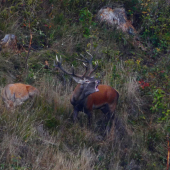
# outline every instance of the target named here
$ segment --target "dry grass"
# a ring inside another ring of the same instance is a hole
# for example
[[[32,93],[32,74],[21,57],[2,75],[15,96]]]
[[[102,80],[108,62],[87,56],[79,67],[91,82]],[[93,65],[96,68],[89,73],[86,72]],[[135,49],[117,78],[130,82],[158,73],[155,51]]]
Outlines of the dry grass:
[[[141,169],[137,162],[141,155],[148,157],[147,149],[144,147],[143,130],[136,126],[128,122],[133,117],[132,121],[134,120],[138,120],[141,113],[144,102],[140,95],[138,83],[136,81],[136,76],[123,61],[118,62],[110,62],[106,64],[102,64],[102,71],[105,75],[102,83],[110,85],[120,93],[119,103],[116,109],[116,115],[114,119],[108,136],[104,136],[104,129],[101,124],[104,116],[99,110],[93,111],[93,125],[90,129],[87,125],[87,116],[83,113],[79,114],[80,120],[77,124],[73,124],[70,118],[73,108],[70,102],[70,96],[76,84],[71,85],[66,78],[66,83],[50,74],[44,73],[40,73],[40,77],[37,76],[35,86],[40,90],[40,95],[31,108],[29,107],[31,102],[30,100],[20,107],[18,107],[14,113],[11,113],[5,109],[3,102],[0,100],[1,111],[0,128],[0,134],[2,137],[0,140],[0,167],[3,169],[10,169],[17,168],[38,170],[47,169],[52,170],[79,169],[83,170],[96,169],[120,170],[127,169]],[[116,72],[119,76],[112,79],[114,66],[116,66]],[[70,70],[70,65],[63,64],[66,70]],[[80,64],[77,69],[78,70],[82,71]],[[136,146],[137,142],[140,146]],[[59,76],[60,72],[56,75]],[[1,85],[0,90],[3,88]]]
[[[42,3],[41,0],[28,2],[23,0],[21,5],[20,0],[15,2],[3,0],[0,8],[1,10],[0,14],[1,20],[0,26],[1,38],[7,33],[11,33],[16,35],[18,39],[18,45],[24,46],[25,50],[28,50],[31,29],[33,35],[32,48],[28,59],[29,73],[27,79],[25,76],[25,58],[28,53],[23,51],[19,54],[7,49],[3,49],[0,53],[0,92],[6,84],[18,82],[27,83],[36,87],[41,91],[40,96],[32,103],[30,99],[12,113],[5,109],[2,99],[0,99],[0,169],[5,170],[21,169],[26,170],[30,169],[41,170],[75,169],[88,170],[92,169],[99,170],[127,170],[131,169],[140,170],[144,169],[153,170],[165,169],[167,147],[166,149],[165,130],[164,125],[155,120],[159,115],[150,112],[150,106],[145,107],[151,101],[140,96],[146,93],[140,89],[136,79],[148,78],[150,69],[154,68],[157,72],[165,69],[157,65],[157,56],[162,62],[160,65],[167,63],[166,68],[168,68],[168,60],[163,61],[164,56],[161,44],[158,47],[159,51],[153,46],[145,53],[138,48],[133,47],[125,35],[120,32],[98,24],[94,26],[89,23],[89,16],[85,13],[84,21],[80,21],[80,10],[85,12],[84,6],[86,6],[93,16],[92,21],[96,22],[95,15],[100,8],[106,5],[111,5],[117,7],[124,4],[130,16],[133,12],[132,18],[141,16],[140,20],[136,19],[138,23],[134,23],[139,28],[141,24],[142,16],[149,16],[142,13],[141,3],[133,2],[128,0],[115,3],[105,0],[106,1],[93,0],[89,3],[82,1],[72,1],[51,2],[44,0]],[[94,61],[99,61],[99,66],[95,76],[102,80],[102,84],[110,85],[118,91],[120,95],[118,104],[109,134],[105,136],[105,128],[104,115],[99,110],[93,111],[93,123],[91,128],[87,126],[87,116],[83,112],[79,113],[79,120],[77,124],[73,124],[71,117],[73,108],[70,102],[70,96],[76,85],[76,83],[70,81],[69,78],[58,71],[52,71],[53,67],[53,63],[56,53],[63,56],[63,67],[70,72],[72,63],[76,68],[74,72],[82,74],[85,70],[80,62],[75,60],[82,54],[89,58],[86,54],[87,49],[94,57]],[[50,70],[44,70],[44,62],[48,60]],[[142,67],[149,62],[154,63],[153,68]],[[84,37],[85,29],[89,30],[90,36]],[[153,42],[152,36],[143,43]],[[154,77],[161,88],[160,78]],[[169,125],[168,119],[167,121],[165,126]],[[152,91],[151,86],[147,89]],[[168,59],[168,51],[166,54]],[[135,61],[139,61],[138,65]]]
[[[63,86],[58,82],[54,87],[53,80],[50,82],[44,77],[39,84],[39,88],[41,92],[40,96],[37,100],[36,106],[28,110],[26,106],[21,107],[16,109],[15,113],[11,113],[6,110],[1,100],[0,99],[1,109],[5,111],[1,115],[1,123],[0,130],[1,137],[0,161],[3,168],[12,169],[12,167],[18,168],[29,169],[29,168],[38,170],[39,169],[93,169],[96,157],[94,153],[91,148],[78,149],[74,152],[69,149],[66,144],[63,140],[64,134],[66,124],[62,125],[65,121],[64,117],[68,116],[71,107],[69,100],[70,88],[66,87],[66,90],[63,90]],[[51,134],[44,125],[45,121],[50,119],[46,114],[56,118],[61,123],[59,125],[61,129],[58,129],[58,135]],[[51,111],[49,109],[43,111],[44,107],[50,108],[51,106],[54,107]],[[29,100],[28,102],[24,105],[29,105]],[[44,106],[39,106],[39,102]],[[62,151],[60,148],[62,144]],[[49,114],[48,111],[52,113]]]
[[[94,169],[95,165],[94,162],[95,162],[97,158],[93,151],[89,148],[89,149],[84,148],[80,150],[79,150],[77,154],[70,152],[66,154],[64,154],[60,152],[56,155],[56,167],[55,165],[54,170],[74,170],[72,169],[79,170],[77,169],[84,170],[90,170]]]
[[[136,76],[128,70],[123,62],[116,63],[117,72],[120,76],[109,82],[111,74],[112,75],[114,63],[106,64],[103,72],[107,72],[103,80],[103,84],[108,84],[116,87],[119,92],[120,96],[118,107],[116,109],[116,116],[114,119],[108,136],[103,136],[104,129],[101,126],[101,121],[103,118],[103,114],[99,111],[94,111],[93,122],[93,126],[88,129],[87,122],[87,117],[84,113],[79,115],[80,119],[79,123],[73,124],[70,118],[73,108],[70,102],[70,96],[74,88],[75,84],[70,87],[67,82],[65,86],[59,81],[52,76],[46,75],[42,76],[36,83],[35,86],[39,89],[41,93],[31,108],[26,107],[30,105],[30,101],[26,102],[23,106],[17,108],[15,112],[11,113],[6,110],[2,101],[0,100],[1,109],[0,130],[0,134],[2,137],[0,141],[0,164],[2,168],[7,169],[17,168],[28,169],[47,169],[52,170],[63,169],[80,169],[84,170],[93,169],[115,169],[120,170],[125,168],[135,168],[140,169],[134,156],[134,152],[140,149],[136,147],[136,143],[140,144],[142,149],[144,143],[142,136],[143,134],[142,130],[138,132],[138,128],[128,123],[129,117],[132,116],[137,118],[141,113],[142,107],[144,103],[139,94],[139,87],[135,80]],[[147,150],[144,148],[141,154],[148,156]]]
[[[77,153],[67,150],[61,152],[58,146],[58,142],[54,142],[44,141],[40,144],[40,141],[36,143],[28,142],[30,143],[24,142],[22,142],[17,136],[13,135],[12,136],[8,135],[4,135],[4,136],[1,143],[1,155],[0,154],[1,161],[1,165],[3,165],[3,161],[7,164],[5,165],[6,169],[13,169],[13,167],[17,168],[21,167],[24,169],[30,169],[39,170],[44,169],[44,170],[48,169],[61,170],[71,169],[69,170],[75,169],[88,170],[93,169],[95,164],[94,164],[96,160],[96,156],[92,150],[93,149],[86,149],[86,148],[78,150],[78,152]]]

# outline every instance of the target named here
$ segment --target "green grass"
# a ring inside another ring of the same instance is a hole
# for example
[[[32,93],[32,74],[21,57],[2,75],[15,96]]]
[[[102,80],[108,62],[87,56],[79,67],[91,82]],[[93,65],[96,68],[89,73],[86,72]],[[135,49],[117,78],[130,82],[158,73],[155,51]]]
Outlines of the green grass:
[[[170,57],[169,52],[168,24],[163,27],[161,25],[168,23],[169,13],[166,6],[157,1],[159,5],[153,4],[153,1],[135,1],[125,0],[113,2],[113,6],[117,7],[123,4],[128,12],[128,18],[133,17],[135,29],[142,30],[140,33],[141,42],[148,48],[145,52],[130,43],[132,38],[125,35],[120,31],[112,29],[98,23],[95,19],[97,11],[103,6],[108,4],[108,1],[103,1],[93,0],[88,3],[82,0],[64,1],[27,1],[13,0],[2,3],[0,15],[0,37],[3,38],[5,34],[10,33],[17,35],[18,43],[23,46],[24,50],[19,53],[10,49],[2,48],[0,52],[0,92],[6,84],[19,82],[31,84],[39,89],[40,95],[35,101],[32,106],[30,100],[25,103],[13,113],[6,109],[1,98],[0,101],[0,169],[4,170],[9,169],[21,169],[25,170],[32,169],[39,170],[79,169],[83,170],[88,169],[101,170],[105,169],[110,170],[137,169],[158,170],[166,169],[167,157],[167,141],[166,136],[169,132],[169,125],[170,121],[169,110],[170,109],[169,100],[170,89],[169,64]],[[120,96],[116,112],[116,116],[112,123],[112,127],[108,136],[104,136],[105,132],[104,123],[104,116],[100,110],[93,111],[93,123],[91,127],[88,126],[87,116],[83,112],[79,113],[79,121],[74,125],[72,118],[73,107],[70,102],[70,97],[76,85],[75,81],[71,81],[69,76],[65,75],[59,70],[53,71],[53,65],[56,54],[63,57],[63,66],[66,70],[71,71],[71,65],[74,65],[76,73],[83,74],[84,70],[83,64],[76,59],[82,54],[86,56],[86,50],[90,52],[94,57],[94,61],[98,61],[99,65],[95,75],[100,80],[102,84],[107,84],[118,90]],[[30,38],[30,30],[33,36],[32,47],[28,59],[28,72],[26,75],[26,59]],[[50,69],[44,69],[44,63],[47,59]],[[150,7],[149,15],[141,13]],[[154,18],[159,15],[159,22]]]

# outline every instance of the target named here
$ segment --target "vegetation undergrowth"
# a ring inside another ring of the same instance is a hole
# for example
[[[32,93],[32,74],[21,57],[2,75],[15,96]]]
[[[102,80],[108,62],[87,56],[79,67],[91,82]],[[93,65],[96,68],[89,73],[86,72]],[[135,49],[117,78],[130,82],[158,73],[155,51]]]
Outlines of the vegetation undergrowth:
[[[6,84],[20,82],[30,84],[38,88],[40,93],[34,103],[30,100],[19,107],[13,112],[6,109],[1,98],[0,101],[0,169],[37,169],[51,169],[55,170],[64,169],[89,169],[112,169],[116,170],[131,169],[153,169],[158,170],[166,169],[168,149],[167,144],[167,137],[170,131],[170,83],[169,26],[170,17],[169,12],[169,1],[141,0],[104,1],[94,0],[87,1],[81,0],[66,0],[62,1],[56,0],[38,0],[34,1],[18,0],[2,0],[0,8],[0,39],[9,33],[17,35],[17,49],[2,48],[0,52],[0,92]],[[73,124],[72,117],[73,108],[70,102],[70,96],[77,84],[68,76],[64,74],[59,70],[54,70],[53,65],[56,55],[61,56],[63,60],[62,64],[65,69],[70,71],[73,64],[75,71],[80,74],[85,71],[81,62],[76,59],[82,54],[86,57],[86,51],[90,52],[94,57],[93,62],[98,61],[99,66],[95,74],[102,84],[110,85],[118,91],[120,95],[115,117],[108,136],[105,136],[104,117],[100,110],[93,111],[93,124],[89,128],[87,117],[83,112],[79,112],[79,119],[78,123]],[[127,37],[122,31],[109,28],[96,20],[96,16],[99,9],[107,5],[114,7],[124,7],[127,12],[128,19],[133,20],[133,24],[139,33],[140,41],[146,46],[147,50],[143,51],[129,43],[133,37]],[[48,69],[45,69],[45,60],[49,63]]]

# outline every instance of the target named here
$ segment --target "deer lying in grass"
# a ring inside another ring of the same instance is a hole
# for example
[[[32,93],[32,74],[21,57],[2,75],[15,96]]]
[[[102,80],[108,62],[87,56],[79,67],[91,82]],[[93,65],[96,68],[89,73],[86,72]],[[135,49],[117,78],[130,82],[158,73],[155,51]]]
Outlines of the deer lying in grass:
[[[87,52],[91,57],[91,59],[89,60],[82,56],[82,57],[86,60],[82,61],[88,63],[88,67],[83,63],[86,68],[86,72],[82,75],[78,75],[74,74],[74,69],[72,69],[72,73],[65,71],[61,65],[61,60],[59,61],[57,56],[56,55],[57,65],[55,63],[55,68],[60,68],[63,72],[71,76],[78,84],[75,89],[70,99],[70,101],[74,108],[73,115],[73,120],[75,121],[77,120],[78,112],[81,111],[85,112],[88,116],[88,120],[90,125],[91,123],[91,113],[93,109],[99,109],[105,114],[107,114],[108,120],[109,122],[111,114],[113,114],[115,110],[116,106],[118,102],[119,94],[116,90],[111,87],[107,85],[99,85],[99,81],[91,76],[93,72],[97,69],[98,66],[97,63],[94,69],[92,69],[92,60],[93,58],[91,54]],[[90,70],[88,74],[87,76],[88,69]]]
[[[23,103],[28,99],[33,97],[39,94],[39,93],[38,89],[30,85],[28,85],[20,83],[15,83],[17,84],[9,84],[5,86],[2,92],[2,98],[5,103],[7,108],[12,109],[13,109],[17,106],[21,105]]]

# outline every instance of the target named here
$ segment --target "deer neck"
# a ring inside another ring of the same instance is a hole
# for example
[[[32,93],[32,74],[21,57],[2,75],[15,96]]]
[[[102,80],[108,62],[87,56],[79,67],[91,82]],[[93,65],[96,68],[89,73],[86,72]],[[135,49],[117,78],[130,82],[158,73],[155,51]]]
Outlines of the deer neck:
[[[75,89],[71,98],[71,103],[74,105],[79,104],[79,102],[80,102],[88,96],[85,96],[84,92],[83,94],[84,88],[85,87],[81,84],[78,84]]]

